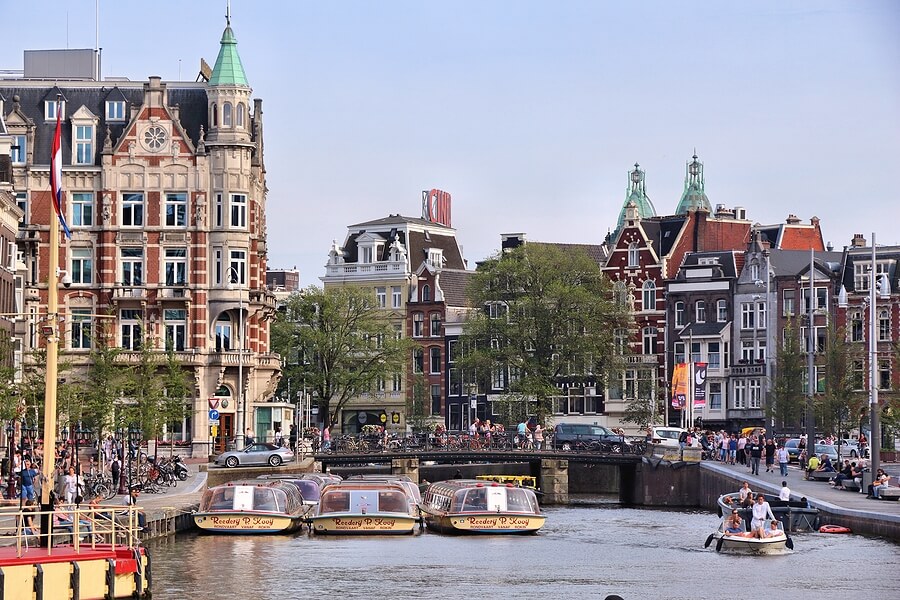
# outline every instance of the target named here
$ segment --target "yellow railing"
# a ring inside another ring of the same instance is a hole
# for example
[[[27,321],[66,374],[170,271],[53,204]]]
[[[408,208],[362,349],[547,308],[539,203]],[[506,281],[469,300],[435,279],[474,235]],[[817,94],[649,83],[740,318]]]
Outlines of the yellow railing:
[[[141,507],[116,505],[77,506],[65,505],[54,511],[44,511],[25,509],[0,509],[0,545],[15,545],[18,558],[36,547],[50,556],[55,545],[74,549],[76,553],[86,549],[95,549],[99,546],[125,547],[132,548],[139,544],[139,534],[141,530],[139,515],[142,511]],[[50,533],[41,533],[41,522],[47,516],[52,524]]]

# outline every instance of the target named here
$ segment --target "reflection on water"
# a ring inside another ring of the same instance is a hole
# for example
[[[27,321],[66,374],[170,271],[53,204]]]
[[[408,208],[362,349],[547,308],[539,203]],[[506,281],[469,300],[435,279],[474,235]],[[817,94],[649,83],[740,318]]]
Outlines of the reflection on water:
[[[548,523],[538,535],[473,537],[426,534],[401,537],[229,536],[187,535],[151,544],[154,599],[215,598],[293,598],[333,596],[344,598],[431,598],[468,599],[489,597],[522,599],[602,598],[614,592],[628,599],[704,599],[781,598],[821,600],[824,591],[835,597],[853,597],[876,582],[882,597],[900,597],[900,546],[884,540],[853,535],[795,534],[795,551],[783,555],[754,557],[716,553],[713,546],[704,550],[703,543],[717,522],[709,513],[644,510],[603,506],[547,508]]]

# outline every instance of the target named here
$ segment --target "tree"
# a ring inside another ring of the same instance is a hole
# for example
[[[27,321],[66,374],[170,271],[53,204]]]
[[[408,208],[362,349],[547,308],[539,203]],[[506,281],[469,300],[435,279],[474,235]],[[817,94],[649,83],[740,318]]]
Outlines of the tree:
[[[167,422],[161,408],[165,400],[163,381],[158,377],[163,361],[160,353],[153,348],[152,339],[145,334],[142,339],[140,349],[137,356],[137,363],[130,366],[125,388],[126,402],[123,406],[123,413],[126,418],[125,424],[137,424],[141,429],[144,439],[156,439],[162,431],[162,426]]]
[[[824,353],[825,365],[825,381],[824,394],[819,404],[819,420],[823,431],[838,434],[848,431],[858,420],[858,416],[866,404],[865,396],[857,391],[863,389],[862,382],[858,380],[852,367],[854,361],[861,358],[847,340],[846,331],[842,328],[837,330],[832,323],[828,328],[826,349]]]
[[[805,401],[803,383],[807,371],[805,356],[801,346],[796,318],[787,320],[784,332],[783,342],[778,349],[776,357],[776,373],[774,380],[772,401],[766,407],[767,416],[774,419],[778,429],[800,429],[800,421],[805,409]]]
[[[423,375],[418,374],[413,377],[411,384],[412,394],[408,396],[406,404],[406,421],[414,431],[419,431],[423,430],[428,422],[430,414],[430,397],[428,392],[426,380]]]
[[[585,252],[575,249],[564,252],[553,245],[529,244],[494,256],[481,264],[470,286],[470,296],[475,306],[483,309],[471,313],[464,338],[470,351],[462,360],[462,366],[472,368],[481,385],[508,383],[503,401],[523,404],[527,412],[545,423],[552,412],[551,399],[559,393],[557,384],[564,382],[571,385],[602,386],[608,376],[622,370],[621,353],[616,352],[615,332],[630,325],[631,321],[627,306],[615,301],[611,284],[594,261]]]
[[[312,286],[288,299],[282,312],[277,317],[278,352],[283,356],[298,355],[292,376],[299,377],[313,394],[326,427],[330,427],[337,413],[352,399],[362,393],[371,391],[377,382],[387,380],[404,369],[410,348],[408,340],[399,338],[382,310],[378,307],[374,292],[370,289],[349,286],[323,289]]]
[[[83,418],[87,426],[93,429],[100,437],[104,431],[109,431],[125,424],[123,419],[115,423],[115,405],[120,402],[129,376],[128,367],[117,360],[123,349],[109,345],[105,325],[99,325],[94,331],[90,356],[90,365],[87,371],[86,381],[82,382],[81,389]]]
[[[173,426],[184,419],[189,410],[189,403],[193,396],[194,387],[191,378],[190,370],[185,369],[171,345],[169,343],[166,352],[165,370],[163,376],[163,391],[164,395],[160,409],[162,421],[168,426]],[[174,437],[171,441],[170,449],[174,452]]]
[[[13,366],[13,358],[14,344],[8,333],[4,330],[0,330],[0,421],[7,421],[17,418],[21,403],[18,387],[15,382],[15,370]]]
[[[625,409],[621,422],[636,424],[640,429],[644,429],[660,422],[660,416],[664,409],[660,411],[659,401],[665,402],[665,388],[657,386],[655,393],[661,398],[654,398],[654,390],[653,379],[638,379],[638,392],[634,398],[629,398],[626,402]]]

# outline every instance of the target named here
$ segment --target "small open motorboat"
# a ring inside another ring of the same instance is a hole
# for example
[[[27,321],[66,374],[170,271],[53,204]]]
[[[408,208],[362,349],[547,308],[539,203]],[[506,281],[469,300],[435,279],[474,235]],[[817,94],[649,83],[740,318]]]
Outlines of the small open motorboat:
[[[541,512],[535,493],[532,489],[482,480],[466,480],[460,479],[432,483],[426,491],[421,508],[428,529],[446,533],[493,534],[522,534],[535,533],[544,525],[546,518]]]
[[[202,530],[213,533],[246,534],[284,533],[296,530],[302,526],[304,517],[311,507],[304,503],[302,495],[296,486],[287,481],[258,479],[233,482],[211,488],[204,492],[200,505],[200,510],[192,515],[195,523]]]
[[[726,519],[723,519],[716,531],[709,535],[703,547],[709,547],[714,541],[716,552],[731,552],[751,554],[774,554],[783,553],[785,549],[793,549],[793,540],[786,534],[780,521],[775,521],[778,530],[766,529],[772,532],[768,537],[759,538],[752,532],[747,531],[746,526],[742,527],[743,531],[736,533],[730,533],[726,531]]]
[[[814,532],[818,530],[819,524],[819,508],[811,507],[808,503],[797,500],[784,501],[777,498],[777,494],[764,493],[775,517],[783,523],[789,532]],[[752,510],[750,507],[741,507],[740,502],[740,492],[735,492],[721,495],[718,499],[719,516],[728,514],[734,509],[738,509],[745,521],[749,521]]]

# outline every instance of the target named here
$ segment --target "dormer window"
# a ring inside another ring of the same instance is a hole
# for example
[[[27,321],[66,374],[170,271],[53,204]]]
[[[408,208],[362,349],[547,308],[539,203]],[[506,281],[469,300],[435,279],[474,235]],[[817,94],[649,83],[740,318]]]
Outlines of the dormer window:
[[[73,164],[82,165],[89,165],[94,163],[94,132],[95,128],[91,125],[77,125],[74,127],[73,146]]]
[[[363,247],[361,249],[360,262],[368,264],[373,262],[373,247]]]
[[[106,121],[125,121],[125,100],[119,101],[106,101]]]
[[[44,105],[45,111],[45,120],[52,121],[57,119],[57,112],[59,111],[60,115],[59,116],[60,120],[65,119],[65,102],[53,100],[51,101],[45,101]]]

